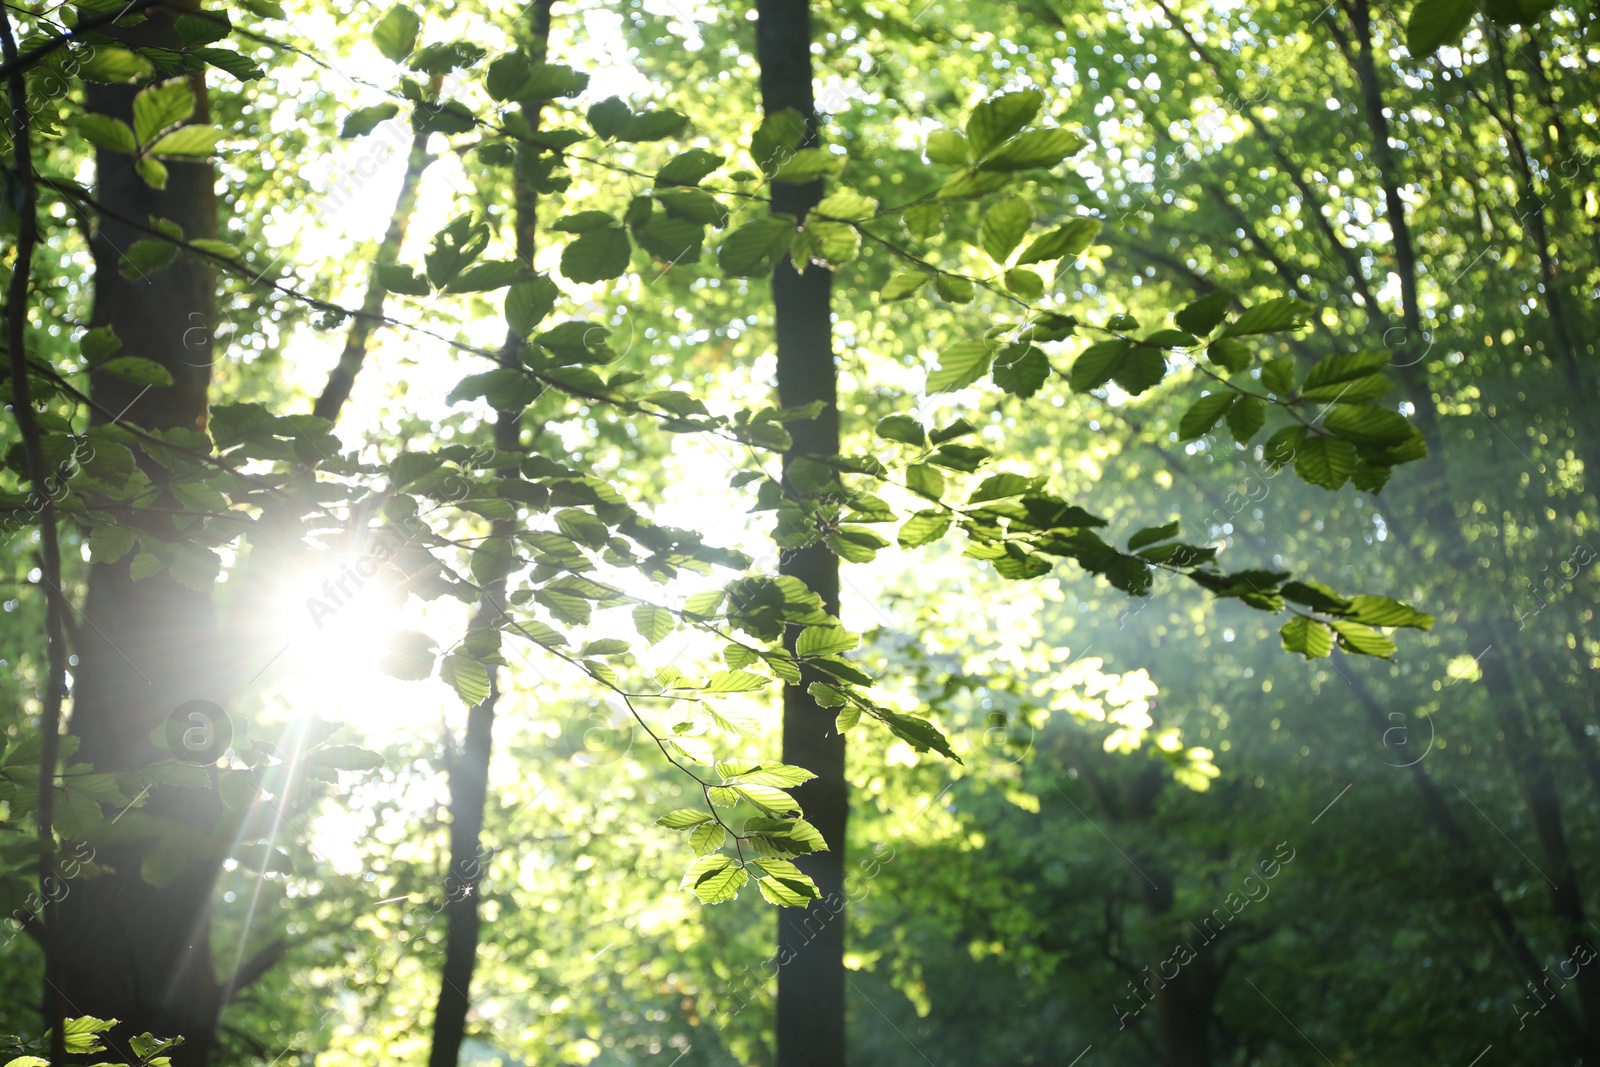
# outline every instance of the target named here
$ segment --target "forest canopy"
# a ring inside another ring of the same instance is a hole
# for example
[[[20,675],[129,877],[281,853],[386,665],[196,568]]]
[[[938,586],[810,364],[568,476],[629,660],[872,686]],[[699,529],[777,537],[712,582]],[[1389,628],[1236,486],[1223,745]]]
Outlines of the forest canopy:
[[[347,4],[273,0],[14,2],[0,18],[0,320],[4,403],[0,746],[0,1063],[49,1064],[1015,1064],[1592,1063],[1600,1059],[1594,838],[1600,774],[1600,635],[1594,631],[1599,258],[1594,11],[1533,1],[1229,5],[659,0]]]

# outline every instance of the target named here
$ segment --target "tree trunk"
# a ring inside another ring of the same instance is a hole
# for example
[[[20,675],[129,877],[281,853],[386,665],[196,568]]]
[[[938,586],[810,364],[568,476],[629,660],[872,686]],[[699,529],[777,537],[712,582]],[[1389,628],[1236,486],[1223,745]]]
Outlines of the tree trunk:
[[[803,913],[784,909],[778,917],[777,1063],[782,1067],[842,1067],[845,1061],[844,864],[848,794],[845,776],[845,743],[831,712],[817,704],[804,688],[813,678],[802,676],[801,684],[784,687],[782,759],[818,775],[794,791],[805,813],[827,842],[829,851],[799,859],[799,867],[815,880],[821,895]],[[799,273],[786,256],[775,268],[773,284],[779,405],[790,408],[821,400],[825,408],[815,420],[789,424],[795,444],[783,463],[786,477],[792,457],[838,455],[839,444],[836,371],[831,343],[830,272],[814,265]],[[819,145],[812,89],[810,10],[806,0],[758,0],[756,36],[763,109],[767,115],[790,108],[806,120],[805,148]],[[839,561],[821,542],[782,558],[779,573],[797,578],[822,598],[827,613],[839,612]],[[801,217],[822,198],[821,180],[802,184],[773,183],[772,211]]]
[[[491,667],[491,689],[485,700],[470,710],[463,746],[451,759],[449,774],[451,797],[451,861],[446,884],[446,947],[428,1067],[456,1067],[465,1033],[480,927],[478,887],[488,863],[481,846],[495,712],[501,692],[501,673]],[[538,197],[525,178],[524,156],[537,156],[539,149],[520,144],[514,191],[517,260],[531,268],[536,249]],[[535,0],[531,10],[531,37],[523,48],[536,64],[547,58],[552,0]],[[494,448],[506,452],[522,452],[521,411],[498,411],[494,429]],[[488,630],[505,611],[505,583],[484,589],[473,627]],[[499,362],[508,367],[521,367],[521,337],[509,329]],[[496,520],[492,525],[493,537],[510,539],[517,526],[513,520]],[[535,105],[523,111],[531,128],[539,129],[540,107]]]
[[[124,1038],[145,1032],[187,1039],[172,1057],[178,1067],[203,1065],[215,1038],[221,998],[211,956],[209,906],[221,855],[197,855],[168,883],[158,888],[141,875],[151,841],[123,839],[96,846],[96,862],[112,868],[107,875],[78,881],[60,905],[63,996],[69,1012],[121,1020],[110,1045],[118,1055],[127,1055]],[[78,643],[71,732],[82,741],[76,757],[104,771],[134,768],[167,756],[149,738],[185,700],[223,700],[229,683],[216,648],[211,594],[186,587],[164,573],[133,582],[127,557],[116,564],[91,566]],[[105,373],[91,376],[91,395],[103,411],[94,422],[118,421],[151,430],[206,428],[215,278],[206,264],[185,255],[149,277],[124,278],[118,271],[123,253],[146,234],[108,217],[100,219],[90,247],[96,267],[92,326],[112,326],[122,343],[121,354],[152,360],[170,371],[174,385],[146,389]],[[215,234],[214,168],[207,162],[172,162],[166,190],[151,190],[135,172],[128,156],[101,148],[97,154],[98,198],[111,212],[128,219],[164,218],[180,225],[189,240]],[[142,814],[185,824],[196,838],[207,836],[221,812],[215,791],[162,786],[152,790]],[[135,85],[88,85],[88,110],[131,122]],[[125,37],[140,44],[168,45],[174,39],[170,13],[158,10]],[[193,75],[197,122],[208,118],[203,76]],[[146,473],[159,486],[165,476],[161,466],[141,460]],[[151,529],[168,520],[147,516],[139,521]]]

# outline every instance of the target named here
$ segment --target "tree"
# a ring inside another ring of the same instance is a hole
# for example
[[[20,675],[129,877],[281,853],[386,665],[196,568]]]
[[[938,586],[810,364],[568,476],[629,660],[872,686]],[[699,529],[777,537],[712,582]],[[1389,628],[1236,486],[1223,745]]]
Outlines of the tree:
[[[749,147],[771,185],[730,161],[732,137],[694,146],[686,115],[609,98],[548,131],[529,116],[586,88],[579,71],[512,51],[486,64],[481,46],[425,39],[422,21],[406,7],[386,13],[373,32],[382,51],[409,63],[392,97],[347,117],[346,129],[370,128],[405,108],[415,132],[469,153],[482,179],[416,266],[381,263],[376,276],[406,310],[391,317],[368,293],[358,308],[247,266],[202,218],[149,212],[106,194],[56,186],[65,203],[129,229],[122,259],[209,301],[214,269],[313,315],[324,329],[352,321],[445,343],[490,368],[465,378],[451,396],[472,411],[420,448],[383,457],[347,450],[326,423],[236,396],[205,411],[194,368],[169,367],[110,311],[66,353],[44,348],[26,365],[52,418],[18,425],[25,452],[69,457],[86,441],[96,447],[80,479],[39,520],[58,511],[86,529],[95,563],[84,613],[94,619],[104,575],[125,573],[125,602],[162,595],[162,613],[139,608],[123,624],[176,659],[234,672],[227,648],[196,655],[150,621],[192,629],[223,560],[215,549],[269,549],[274,538],[369,539],[386,545],[382,569],[400,592],[473,609],[473,619],[445,641],[403,632],[391,644],[389,665],[402,678],[438,673],[467,708],[473,763],[455,766],[450,871],[474,889],[490,724],[503,636],[587,678],[611,698],[700,798],[661,817],[697,855],[683,880],[708,903],[730,899],[753,878],[769,901],[797,907],[843,889],[843,736],[862,717],[914,751],[955,756],[949,738],[928,718],[891,699],[840,620],[834,557],[865,564],[890,545],[870,524],[898,523],[897,540],[909,549],[961,530],[967,552],[1010,580],[1038,579],[1070,559],[1126,595],[1145,597],[1169,577],[1268,613],[1290,612],[1281,639],[1293,652],[1392,655],[1382,628],[1426,628],[1433,620],[1387,596],[1347,596],[1272,564],[1230,571],[1161,519],[1112,542],[1106,521],[1052,484],[1054,472],[997,469],[999,437],[957,411],[929,420],[901,394],[850,403],[882,407],[840,455],[827,308],[829,273],[849,270],[847,311],[870,307],[931,350],[910,352],[930,399],[986,383],[1022,406],[1060,379],[1075,393],[1182,400],[1159,422],[1188,441],[1225,422],[1243,445],[1277,421],[1260,460],[1330,490],[1354,480],[1374,492],[1396,466],[1421,459],[1425,436],[1380,403],[1386,357],[1338,350],[1299,366],[1287,351],[1311,310],[1298,300],[1260,293],[1236,306],[1227,293],[1157,300],[1134,315],[1077,309],[1055,290],[1100,224],[1050,201],[1054,172],[1086,141],[1031,87],[981,96],[962,120],[934,130],[874,193],[836,183],[847,158],[811,143],[809,34],[783,36],[807,74],[765,63],[767,120]],[[277,819],[377,758],[336,743],[332,729],[304,728],[292,748],[241,738],[226,762],[199,772],[146,751],[114,758],[112,719],[130,751],[173,709],[135,729],[95,711],[96,689],[74,696],[90,767],[23,748],[13,763],[52,785],[42,806],[43,837],[103,846],[115,872],[83,884],[126,887],[128,899],[188,893],[197,913],[228,853],[260,840],[271,855]],[[664,387],[672,378],[627,366],[606,376],[614,316],[544,321],[575,306],[584,285],[608,303],[627,304],[643,272],[670,273],[664,300],[725,287],[739,300],[771,272],[779,314],[777,406],[720,413],[691,392]],[[172,19],[175,49],[139,42],[93,70],[125,103],[76,126],[109,157],[137,161],[128,195],[145,207],[161,185],[207,165],[220,132],[164,131],[188,117],[172,76],[211,64],[252,79],[242,54],[213,47],[229,26],[202,13]],[[570,442],[699,434],[751,451],[735,488],[776,514],[779,543],[793,555],[776,578],[750,572],[741,553],[657,522],[645,496]],[[220,983],[172,910],[148,932],[161,974],[194,977],[181,1006],[164,1007],[171,985],[140,983],[117,1010],[133,1031],[184,1032],[183,1056],[203,1063],[223,1000],[276,958],[269,950]],[[807,759],[772,760],[730,741],[722,699],[785,682],[797,716],[829,738],[831,773],[813,782]],[[477,899],[463,892],[451,904],[438,1054],[449,1062],[464,1028]],[[170,421],[145,414],[76,434],[65,413],[148,384],[161,403],[190,404]],[[643,670],[638,654],[681,628],[720,649],[721,663]],[[559,269],[534,270],[528,196],[561,196]],[[44,63],[42,49],[77,60],[98,43],[83,28],[8,60],[14,81]],[[511,337],[495,349],[467,329],[492,292]],[[831,924],[825,994],[842,1011],[843,920]],[[807,327],[819,374],[790,375],[790,327]],[[643,644],[586,629],[597,611],[621,609]],[[738,576],[678,601],[674,583],[717,566]],[[160,355],[176,361],[187,319],[162,315]],[[123,286],[99,261],[96,305],[110,308]],[[818,825],[800,816],[804,790],[829,785]],[[835,858],[814,881],[795,861],[831,845]],[[766,41],[804,6],[764,9]],[[722,230],[715,272],[699,264],[710,230]],[[784,121],[779,91],[798,92],[798,124]],[[169,815],[187,799],[206,819],[184,825]],[[22,108],[13,142],[26,145],[33,108]],[[482,411],[494,410],[498,431],[486,449]],[[830,1057],[838,1059],[843,1025],[829,1026]],[[766,472],[762,455],[784,456],[782,477]],[[72,382],[92,366],[90,400]],[[65,605],[51,599],[46,614],[61,624]],[[19,812],[29,803],[15,787],[7,797]]]
[[[783,760],[816,775],[794,794],[828,845],[827,852],[803,858],[802,866],[819,891],[798,920],[778,915],[777,1062],[843,1065],[845,1061],[845,849],[849,798],[845,770],[845,737],[826,709],[808,690],[811,684],[827,685],[828,676],[821,671],[804,672],[784,689]],[[826,265],[783,258],[772,271],[779,405],[788,409],[819,408],[815,417],[790,424],[793,445],[783,458],[783,481],[791,492],[802,491],[809,470],[838,461],[840,439],[830,297],[832,273]],[[805,0],[763,0],[757,5],[756,37],[766,129],[797,122],[804,131],[792,153],[822,151],[812,93],[810,4]],[[839,559],[823,540],[786,553],[778,569],[820,596],[825,613],[839,615]],[[824,183],[820,175],[806,182],[775,181],[771,205],[774,218],[803,219],[823,201]],[[787,648],[798,657],[798,633]],[[781,171],[782,156],[771,169]]]

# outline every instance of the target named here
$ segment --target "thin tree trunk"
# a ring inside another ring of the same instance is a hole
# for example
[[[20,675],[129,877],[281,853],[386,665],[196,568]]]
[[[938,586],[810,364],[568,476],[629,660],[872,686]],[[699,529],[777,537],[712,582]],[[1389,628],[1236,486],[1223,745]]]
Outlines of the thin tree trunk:
[[[844,880],[848,787],[845,777],[845,740],[836,728],[835,715],[815,702],[804,687],[814,679],[803,675],[800,684],[784,687],[782,759],[818,775],[797,789],[796,797],[829,846],[827,852],[801,858],[798,864],[816,883],[821,895],[803,913],[785,909],[778,914],[777,1064],[781,1067],[842,1067],[845,1061]],[[784,460],[785,476],[794,459],[804,456],[836,457],[840,448],[837,384],[831,333],[831,272],[814,265],[799,273],[786,256],[775,269],[772,285],[776,322],[778,395],[781,407],[796,407],[820,400],[825,407],[817,419],[789,424],[795,444]],[[806,120],[805,148],[819,145],[812,82],[810,9],[806,0],[757,0],[756,40],[763,111],[768,115],[790,108]],[[779,573],[797,578],[821,598],[828,614],[839,613],[839,561],[823,543],[784,556]],[[802,184],[773,183],[772,211],[800,218],[823,197],[821,180]]]
[[[429,134],[419,133],[414,135],[408,159],[389,224],[378,250],[369,276],[361,310],[364,314],[352,320],[341,355],[313,409],[313,415],[332,421],[336,421],[366,357],[370,336],[383,309],[386,291],[378,279],[378,264],[395,262],[401,250],[410,218],[415,209],[421,175],[431,161],[426,149]]]
[[[60,904],[64,999],[72,1012],[122,1020],[110,1043],[116,1055],[128,1056],[125,1038],[145,1032],[183,1036],[187,1042],[172,1054],[176,1067],[205,1065],[215,1039],[221,1000],[211,956],[210,899],[222,856],[198,853],[164,886],[151,885],[140,872],[152,842],[126,839],[96,850],[110,873],[78,883]],[[191,589],[164,573],[133,582],[129,557],[115,564],[91,566],[78,644],[71,732],[82,740],[77,756],[105,772],[135,768],[167,755],[148,738],[186,700],[224,699],[228,684],[226,662],[217,646],[211,592]],[[210,267],[185,255],[149,277],[123,278],[118,270],[124,252],[144,235],[110,217],[102,217],[90,244],[96,270],[92,326],[112,326],[122,343],[121,354],[153,360],[172,374],[173,386],[145,389],[103,372],[90,376],[97,425],[117,420],[151,430],[206,428],[215,281]],[[214,167],[208,162],[171,162],[166,190],[152,190],[135,174],[129,156],[103,149],[97,151],[98,199],[111,211],[129,219],[160,217],[179,224],[189,240],[215,235]],[[142,813],[188,826],[196,839],[205,839],[222,812],[216,793],[208,789],[158,787],[152,791]],[[86,91],[88,110],[130,121],[137,86],[90,84]],[[170,46],[174,40],[171,11],[155,10],[145,23],[124,33],[130,42]],[[192,75],[197,123],[209,118],[203,75]],[[141,463],[157,486],[167,478],[159,464]],[[168,520],[147,516],[137,520],[152,529]]]
[[[463,744],[450,761],[451,861],[445,889],[446,945],[428,1067],[456,1067],[466,1030],[480,929],[478,889],[486,864],[481,845],[495,713],[501,691],[501,672],[492,668],[490,691],[486,699],[470,710]],[[518,149],[514,194],[517,259],[530,267],[536,250],[538,195],[521,176],[525,171],[522,156],[536,154],[538,150],[522,144]],[[552,0],[535,0],[531,10],[531,39],[523,46],[534,62],[543,62],[548,52]],[[499,411],[494,426],[494,445],[498,451],[521,452],[521,411]],[[479,630],[491,629],[504,610],[504,581],[484,590],[473,626]],[[507,367],[520,367],[521,337],[509,330],[499,361]],[[496,520],[491,527],[494,538],[510,538],[517,528],[514,521]],[[531,127],[539,128],[540,108],[536,105],[523,111]]]
[[[17,70],[6,79],[11,111],[12,166],[21,189],[14,262],[5,297],[4,312],[13,410],[24,449],[26,472],[37,505],[40,530],[40,570],[46,607],[47,675],[40,705],[39,727],[41,736],[37,823],[39,893],[42,899],[40,940],[44,955],[43,1022],[50,1035],[49,1045],[51,1062],[61,1063],[65,1055],[64,1006],[59,986],[62,982],[53,815],[61,713],[66,692],[67,653],[63,621],[67,607],[61,579],[61,558],[49,468],[43,448],[28,375],[27,342],[29,294],[34,253],[39,237],[32,154],[32,118],[25,72]],[[0,12],[0,43],[6,63],[15,63],[19,55],[8,12]]]

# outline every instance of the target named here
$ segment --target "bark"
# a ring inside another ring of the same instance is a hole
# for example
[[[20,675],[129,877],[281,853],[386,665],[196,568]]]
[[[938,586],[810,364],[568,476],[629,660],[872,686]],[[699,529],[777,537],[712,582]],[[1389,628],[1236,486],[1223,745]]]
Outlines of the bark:
[[[495,713],[501,693],[501,672],[492,668],[488,697],[470,710],[463,744],[450,761],[451,861],[445,889],[446,945],[428,1067],[457,1067],[471,1003],[471,986],[480,934],[479,889],[487,863],[481,844]],[[520,157],[514,171],[519,176],[514,189],[516,252],[521,263],[532,265],[535,251],[538,196],[520,176],[527,171]],[[536,63],[547,56],[552,0],[536,0],[531,9],[531,33],[523,48]],[[494,429],[494,446],[498,451],[521,452],[521,411],[498,411]],[[478,630],[491,630],[504,611],[505,583],[484,589],[473,625]],[[522,338],[509,330],[499,361],[507,367],[520,367]],[[492,536],[509,539],[516,530],[515,521],[497,520],[491,525]],[[540,126],[540,108],[525,108],[524,115],[535,130]],[[538,149],[519,145],[518,156],[537,154]]]
[[[818,775],[794,792],[805,813],[826,840],[829,851],[799,859],[799,867],[815,880],[821,896],[803,912],[783,910],[778,917],[777,1063],[782,1067],[842,1067],[845,1061],[845,928],[844,859],[848,805],[844,738],[835,727],[835,715],[812,700],[805,687],[814,678],[803,675],[800,684],[784,687],[782,759]],[[840,449],[837,380],[831,337],[831,272],[814,265],[800,273],[786,257],[775,268],[772,285],[776,322],[779,405],[790,408],[821,400],[825,406],[817,419],[789,425],[795,444],[783,461],[786,474],[793,460],[802,456],[834,457]],[[806,148],[818,145],[812,82],[810,9],[806,0],[757,0],[756,40],[763,111],[769,115],[791,108],[806,120]],[[826,612],[839,613],[839,561],[823,543],[784,555],[779,573],[797,578],[822,598]],[[800,218],[822,198],[822,182],[773,183],[772,210]]]
[[[115,1054],[128,1055],[122,1039],[144,1032],[187,1039],[173,1056],[176,1067],[198,1067],[208,1061],[222,1000],[211,957],[209,905],[222,855],[196,855],[167,885],[151,885],[140,872],[152,842],[123,839],[97,847],[96,861],[112,868],[109,874],[77,882],[61,904],[62,995],[72,1012],[122,1020],[110,1043]],[[148,739],[185,700],[224,700],[230,681],[217,648],[210,592],[191,589],[163,574],[133,582],[129,559],[91,567],[79,636],[71,732],[82,741],[76,756],[102,770],[123,770],[171,756]],[[173,386],[146,389],[106,374],[91,375],[95,424],[119,421],[149,430],[205,428],[211,366],[214,278],[208,265],[185,255],[150,277],[123,278],[118,271],[122,252],[144,235],[111,217],[100,218],[91,245],[96,280],[91,326],[112,326],[122,343],[121,354],[153,360],[172,374]],[[134,172],[129,157],[102,149],[97,153],[98,197],[108,210],[132,220],[155,216],[174,221],[191,240],[215,234],[214,169],[210,163],[172,162],[166,190],[150,190]],[[195,839],[207,836],[222,812],[214,791],[160,786],[152,791],[141,814],[182,824]],[[135,85],[88,85],[88,110],[131,121]],[[139,44],[169,44],[174,38],[171,11],[158,11],[124,37]],[[190,77],[198,104],[194,122],[208,119],[203,76]],[[162,467],[140,460],[157,486],[165,477]],[[147,516],[139,521],[150,529],[171,520]]]

